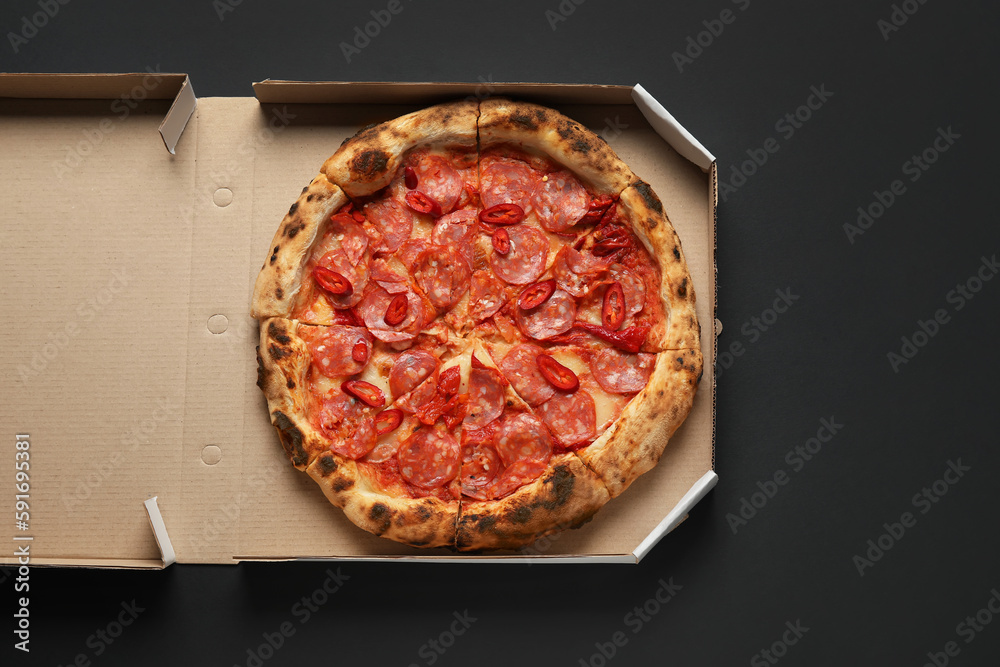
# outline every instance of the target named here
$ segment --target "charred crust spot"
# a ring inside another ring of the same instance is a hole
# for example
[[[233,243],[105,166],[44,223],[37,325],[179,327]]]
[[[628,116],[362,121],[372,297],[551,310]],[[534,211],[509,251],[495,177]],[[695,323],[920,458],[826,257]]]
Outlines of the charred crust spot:
[[[293,389],[296,387],[296,383],[291,379],[289,378],[286,383],[286,387],[289,389]]]
[[[338,468],[336,461],[332,455],[328,453],[324,453],[319,459],[319,465],[321,473],[324,477],[329,475],[336,471]]]
[[[289,215],[293,214],[297,211],[299,204],[297,201],[291,205],[289,211]]]
[[[272,358],[276,360],[280,360],[290,355],[290,352],[273,344],[268,347],[268,351]]]
[[[354,482],[350,480],[342,478],[337,478],[332,484],[332,489],[336,492],[342,492],[351,488],[354,486]]]
[[[679,297],[683,298],[687,298],[687,277],[683,277],[681,281],[680,285],[678,286],[677,293]]]
[[[575,141],[571,144],[571,148],[576,151],[580,153],[587,153],[594,149],[590,142],[585,139],[581,138]]]
[[[264,366],[262,358],[260,354],[260,347],[256,346],[256,353],[258,367],[257,370],[257,385],[262,391],[266,382],[267,372]]]
[[[273,250],[274,253],[277,253],[280,249],[280,245],[276,245]]]
[[[304,193],[308,190],[308,186],[304,186],[300,194],[303,193]]]
[[[289,238],[294,238],[298,233],[300,231],[305,228],[305,223],[301,223],[295,226],[289,225],[286,229],[286,236]]]
[[[277,254],[272,254],[272,255],[270,258],[269,262],[272,266],[276,261],[277,257]]]
[[[559,465],[554,468],[552,475],[546,481],[551,482],[555,497],[553,507],[545,504],[546,508],[550,509],[564,505],[572,495],[573,489],[575,485],[575,477],[570,469],[564,465]]]
[[[369,518],[376,524],[375,529],[375,534],[380,535],[386,531],[391,526],[391,511],[389,507],[381,503],[375,503],[372,507],[369,513]]]
[[[481,532],[491,532],[494,530],[497,519],[495,516],[489,515],[483,515],[476,518],[476,529]]]
[[[372,179],[386,170],[390,156],[383,151],[378,149],[370,149],[364,151],[352,159],[350,164],[351,172],[365,179]]]
[[[432,510],[425,504],[420,504],[422,505],[417,506],[416,511],[417,516],[421,521],[425,521],[431,518],[433,514]]]
[[[634,187],[648,208],[649,208],[662,216],[663,210],[662,204],[647,182],[639,181]]]
[[[284,330],[273,321],[269,324],[268,335],[280,343],[286,345],[290,343],[291,339]]]
[[[537,130],[539,126],[537,121],[529,114],[515,111],[509,115],[509,119],[510,123],[522,128],[533,131]],[[539,112],[535,112],[542,117],[538,119],[541,120],[545,116]]]
[[[675,245],[673,249],[673,254],[675,258],[678,262],[681,258],[680,251],[679,247]]]
[[[561,120],[556,128],[558,133],[561,138],[565,140],[569,140],[573,133],[575,128],[568,120]]]
[[[302,433],[295,425],[288,416],[279,411],[275,411],[272,415],[274,424],[279,431],[281,437],[279,438],[285,451],[294,465],[299,466],[304,466],[308,461],[308,456],[302,445],[304,437]]]
[[[510,519],[515,523],[524,524],[530,521],[533,513],[531,508],[523,506],[521,506],[511,513]]]
[[[314,194],[310,193],[311,194],[307,195],[306,201],[308,202],[312,202],[315,196]]]
[[[284,295],[283,290],[280,286],[275,289],[275,296],[278,300],[282,300]]]
[[[658,397],[663,397],[665,393],[663,389],[660,389],[658,392]]]
[[[430,539],[413,539],[406,542],[412,546],[419,547],[429,545],[431,541]]]

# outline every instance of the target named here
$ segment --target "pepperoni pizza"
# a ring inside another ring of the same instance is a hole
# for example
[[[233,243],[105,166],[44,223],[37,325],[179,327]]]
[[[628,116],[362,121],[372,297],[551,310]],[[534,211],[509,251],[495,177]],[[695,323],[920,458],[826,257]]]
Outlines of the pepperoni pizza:
[[[356,525],[378,535],[414,546],[472,550],[517,548],[553,531],[580,525],[657,462],[667,440],[688,414],[701,376],[701,358],[693,289],[680,244],[657,196],[594,133],[552,109],[502,98],[433,106],[359,131],[329,158],[283,219],[256,283],[251,312],[261,321],[258,378],[281,442],[295,467],[308,473]]]

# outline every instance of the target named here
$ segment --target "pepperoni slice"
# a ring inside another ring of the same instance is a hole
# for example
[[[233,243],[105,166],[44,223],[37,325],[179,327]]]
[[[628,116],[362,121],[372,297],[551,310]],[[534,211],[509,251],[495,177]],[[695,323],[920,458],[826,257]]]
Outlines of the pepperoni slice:
[[[481,200],[484,208],[488,209],[499,204],[510,203],[518,204],[528,216],[532,211],[534,190],[537,177],[533,171],[526,163],[516,160],[502,158],[490,162],[482,168],[480,187]]]
[[[376,431],[375,422],[361,403],[352,399],[345,394],[340,394],[323,401],[318,412],[317,424],[325,436],[331,440],[330,450],[347,458],[358,459],[369,453],[376,446]]]
[[[392,197],[382,197],[364,205],[364,212],[366,216],[378,229],[382,234],[386,251],[395,252],[403,242],[409,238],[413,227],[413,214],[405,203]]]
[[[494,252],[489,257],[490,264],[497,276],[511,284],[524,285],[534,282],[545,270],[548,256],[549,242],[543,233],[537,229],[522,224],[507,228],[510,239],[510,251],[505,255]]]
[[[615,349],[606,348],[591,359],[590,366],[594,376],[602,387],[608,392],[623,394],[638,392],[646,386],[652,373],[657,355],[645,353],[631,354],[619,351]]]
[[[363,227],[349,214],[338,214],[331,217],[327,233],[352,263],[357,263],[363,255],[369,244],[369,238]]]
[[[554,232],[564,232],[579,222],[589,211],[589,195],[577,179],[567,171],[558,171],[547,175],[537,181],[532,200],[537,217],[544,228]]]
[[[412,414],[416,414],[420,407],[428,403],[437,396],[437,381],[432,377],[426,380],[410,391],[401,395],[396,399],[395,406],[404,411]]]
[[[342,326],[331,326],[327,327],[300,327],[300,334],[306,341],[311,353],[313,364],[320,373],[328,377],[335,378],[357,374],[363,370],[373,344],[372,336],[363,328]],[[359,344],[363,346],[364,360],[359,362],[354,358],[354,348]]]
[[[547,301],[537,308],[529,311],[518,308],[515,315],[518,326],[528,336],[537,340],[542,340],[566,332],[573,326],[577,308],[575,299],[569,294],[558,288]]]
[[[439,488],[457,476],[460,465],[460,448],[458,443],[447,431],[437,428],[422,428],[399,447],[397,453],[401,475],[408,483],[423,489]]]
[[[407,270],[411,270],[416,258],[431,245],[426,239],[410,239],[402,243],[395,255]]]
[[[542,475],[547,467],[547,463],[535,460],[518,460],[503,471],[500,476],[489,489],[489,497],[493,499],[499,499],[509,495],[523,486],[530,483]]]
[[[644,283],[637,275],[625,267],[619,264],[615,264],[610,267],[610,275],[611,279],[620,283],[624,294],[626,307],[625,312],[626,317],[634,315],[640,312],[644,308],[646,289]]]
[[[391,326],[386,323],[385,316],[387,309],[393,298],[399,295],[391,295],[385,289],[376,285],[366,291],[363,299],[357,309],[365,324],[376,338],[390,343],[411,340],[420,332],[428,319],[428,315],[423,300],[414,292],[408,288],[405,294],[407,301],[407,311],[403,320],[396,325]]]
[[[413,390],[438,368],[439,362],[435,356],[425,351],[415,350],[402,353],[395,361],[390,371],[389,378],[389,387],[392,395],[397,397]]]
[[[504,464],[510,466],[516,461],[529,460],[547,463],[552,454],[552,440],[549,431],[539,419],[527,413],[520,413],[500,423],[495,438],[495,445],[499,455]]]
[[[466,427],[472,429],[479,429],[494,421],[503,413],[505,397],[504,382],[502,377],[497,370],[490,368],[474,368],[470,371],[469,382],[469,397],[468,412],[463,422]]]
[[[460,480],[463,494],[485,500],[487,496],[483,491],[496,477],[501,467],[499,456],[494,448],[488,445],[481,444],[473,446],[466,446],[462,451],[461,475]]]
[[[412,167],[417,180],[417,188],[439,206],[442,212],[447,213],[453,209],[462,192],[464,184],[462,177],[445,159],[434,155],[424,155]]]
[[[363,258],[359,263],[352,262],[342,250],[336,250],[327,253],[321,257],[316,265],[334,271],[347,280],[352,288],[349,293],[335,294],[323,290],[325,295],[332,306],[339,309],[348,308],[360,302],[369,279],[369,271],[368,262]]]
[[[457,303],[468,289],[472,271],[469,264],[461,256],[456,254],[455,249],[438,245],[433,245],[418,256],[412,269],[415,282],[424,292],[432,305],[442,311],[448,310]]]
[[[604,275],[608,270],[608,264],[599,258],[589,254],[583,254],[569,246],[564,246],[557,254],[552,267],[554,277],[558,286],[565,291],[576,297],[584,297],[600,285]]]
[[[536,406],[548,400],[555,394],[555,390],[549,382],[545,379],[537,365],[537,357],[544,353],[543,349],[531,344],[519,344],[511,349],[501,361],[499,365],[504,375],[510,382],[516,393],[532,406]]]
[[[436,244],[458,251],[471,267],[474,262],[473,246],[472,244],[476,221],[477,217],[475,211],[468,209],[463,209],[441,217],[436,223],[432,232],[431,240]]]
[[[370,279],[374,280],[388,292],[391,294],[401,293],[406,291],[406,278],[395,271],[390,261],[382,258],[377,258],[372,261],[370,268]]]
[[[592,395],[581,389],[571,393],[558,393],[536,409],[536,412],[551,432],[557,444],[566,450],[592,442],[596,434],[596,409]]]
[[[469,315],[476,321],[481,321],[493,315],[500,310],[506,302],[504,291],[506,286],[490,271],[486,270],[474,271],[471,277]]]

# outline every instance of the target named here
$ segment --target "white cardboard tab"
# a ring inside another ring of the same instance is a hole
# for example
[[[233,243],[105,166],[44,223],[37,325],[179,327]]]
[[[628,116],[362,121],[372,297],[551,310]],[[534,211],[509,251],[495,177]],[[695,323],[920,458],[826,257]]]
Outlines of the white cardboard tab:
[[[182,86],[163,121],[159,127],[159,132],[169,153],[173,155],[177,144],[196,107],[196,98],[189,77],[186,77]]]
[[[143,502],[156,540],[162,554],[163,566],[166,567],[174,563],[176,559],[174,550],[157,503],[157,497],[155,496]]]
[[[632,96],[634,101],[654,130],[680,154],[706,172],[717,159],[692,135],[651,95],[639,84],[636,84],[632,90]]]
[[[674,529],[686,516],[689,512],[718,482],[718,475],[713,471],[709,471],[693,485],[674,508],[640,544],[633,553],[638,563],[663,537]]]

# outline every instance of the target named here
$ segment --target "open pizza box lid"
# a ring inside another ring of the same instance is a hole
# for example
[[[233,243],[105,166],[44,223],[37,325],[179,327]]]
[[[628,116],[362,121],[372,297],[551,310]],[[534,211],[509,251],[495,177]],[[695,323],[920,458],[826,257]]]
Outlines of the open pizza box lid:
[[[97,567],[160,568],[172,563],[233,563],[245,560],[329,559],[518,562],[638,562],[714,485],[715,234],[716,160],[640,86],[263,82],[254,85],[255,97],[196,99],[187,75],[147,73],[111,75],[0,75],[0,240],[7,256],[0,267],[4,316],[1,326],[0,479],[15,480],[16,464],[29,463],[22,507],[7,493],[8,515],[25,512],[9,530],[32,564]],[[655,466],[581,528],[556,534],[518,552],[478,555],[414,549],[370,535],[353,526],[308,477],[293,469],[284,456],[256,382],[257,326],[248,313],[253,283],[280,219],[326,158],[359,127],[449,99],[506,95],[550,105],[595,130],[658,193],[682,241],[696,288],[705,370],[693,410]],[[18,556],[3,555],[0,562],[14,564]]]

